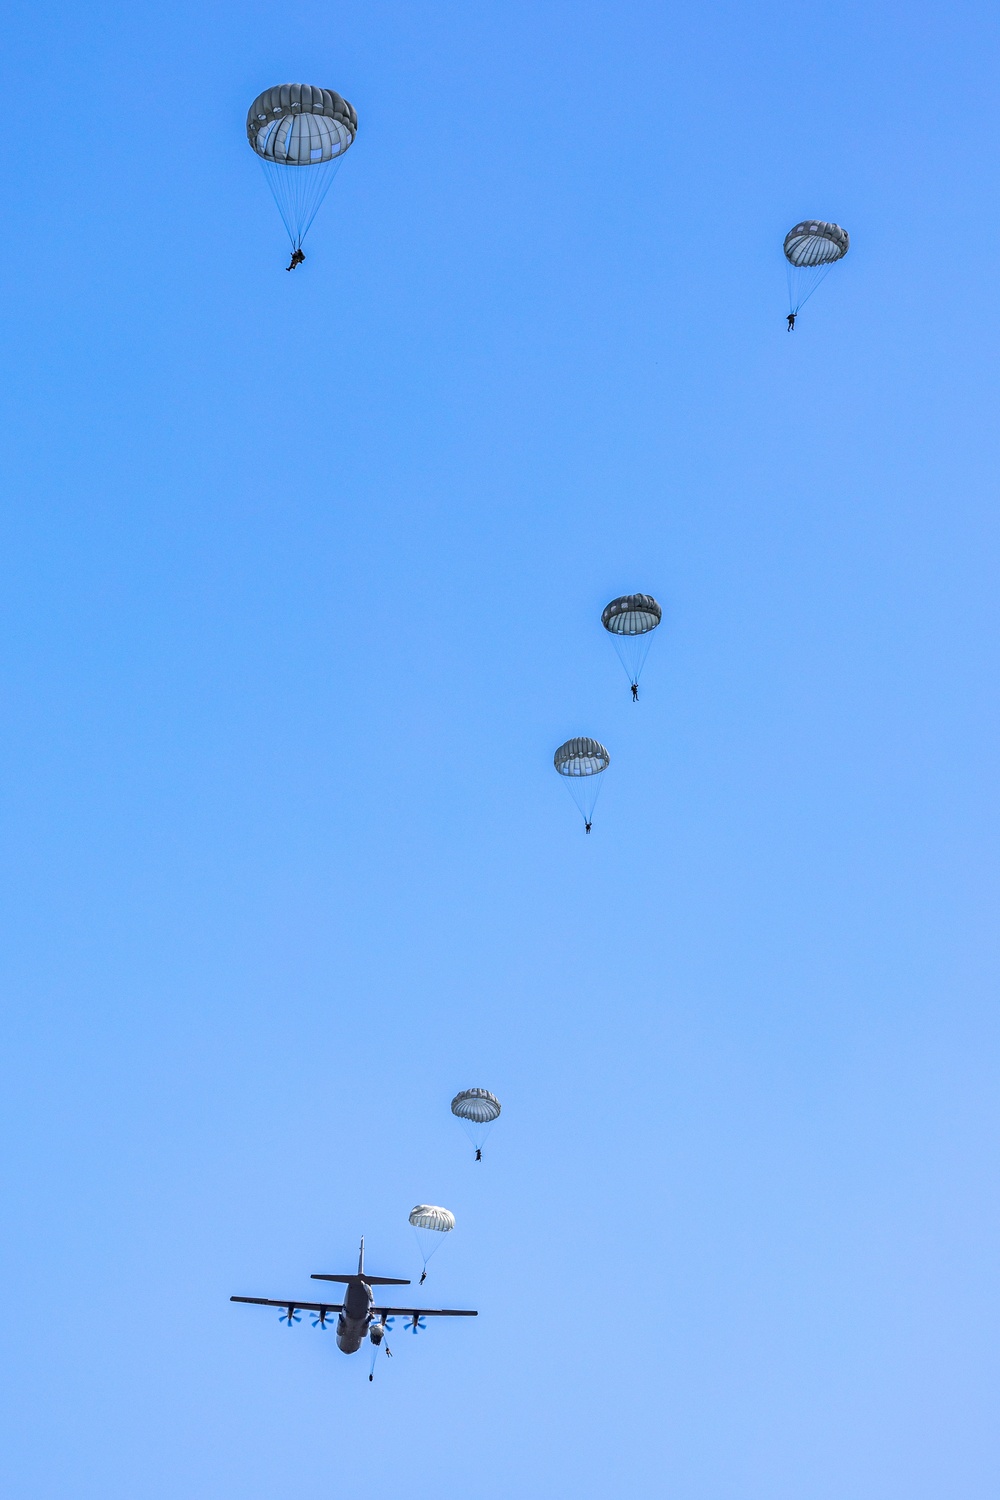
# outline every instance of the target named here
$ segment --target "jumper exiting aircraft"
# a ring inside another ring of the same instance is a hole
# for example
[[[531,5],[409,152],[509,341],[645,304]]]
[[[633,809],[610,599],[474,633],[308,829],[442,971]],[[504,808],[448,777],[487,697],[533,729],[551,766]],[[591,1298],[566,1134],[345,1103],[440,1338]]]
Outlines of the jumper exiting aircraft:
[[[478,1311],[384,1306],[375,1304],[372,1286],[410,1285],[409,1279],[389,1278],[370,1275],[364,1268],[364,1240],[362,1236],[357,1273],[347,1274],[314,1273],[312,1279],[344,1283],[346,1287],[343,1304],[303,1302],[297,1299],[273,1299],[233,1296],[230,1301],[283,1308],[281,1319],[290,1326],[299,1320],[302,1311],[313,1313],[313,1325],[326,1330],[331,1313],[338,1313],[336,1332],[338,1349],[347,1354],[357,1352],[367,1336],[376,1351],[385,1339],[388,1320],[401,1315],[409,1320],[407,1326],[415,1333],[423,1327],[423,1318],[435,1316],[478,1316]]]

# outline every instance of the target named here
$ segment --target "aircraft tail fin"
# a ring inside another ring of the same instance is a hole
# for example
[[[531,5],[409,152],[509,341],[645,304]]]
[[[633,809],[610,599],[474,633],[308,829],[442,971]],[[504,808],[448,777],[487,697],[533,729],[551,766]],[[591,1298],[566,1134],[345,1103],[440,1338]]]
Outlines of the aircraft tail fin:
[[[311,1279],[317,1279],[334,1282],[347,1283],[357,1280],[363,1280],[369,1285],[410,1285],[409,1279],[389,1278],[370,1275],[364,1271],[364,1237],[362,1236],[360,1245],[358,1271],[353,1274],[330,1274],[314,1273]]]

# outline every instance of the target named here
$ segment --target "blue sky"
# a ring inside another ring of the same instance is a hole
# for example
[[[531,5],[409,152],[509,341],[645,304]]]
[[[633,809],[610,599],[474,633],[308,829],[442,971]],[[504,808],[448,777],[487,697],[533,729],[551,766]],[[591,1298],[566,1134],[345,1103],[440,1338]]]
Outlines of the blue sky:
[[[5,1492],[22,1500],[478,1495],[485,1499],[641,1492],[681,1500],[992,1500],[997,1492],[998,1303],[997,572],[996,13],[985,5],[468,4],[74,6],[44,2],[11,18],[3,67],[15,112],[4,202],[5,381],[0,615],[4,1206]],[[374,1382],[325,1335],[228,1302],[231,1293],[307,1296],[310,1271],[350,1269],[362,1232],[374,1272],[419,1272],[406,1214],[415,1201],[445,1202],[459,1220],[426,1285],[427,1302],[479,1307],[481,1317],[405,1339]],[[258,90],[293,78],[338,88],[359,110],[359,136],[308,239],[306,267],[286,277],[287,241],[242,124]],[[786,336],[782,235],[812,214],[846,224],[853,246]],[[598,616],[611,596],[650,590],[666,608],[636,709]],[[554,746],[576,733],[598,736],[613,754],[591,839],[550,766]],[[481,1167],[447,1109],[454,1091],[491,1087],[506,1105]]]

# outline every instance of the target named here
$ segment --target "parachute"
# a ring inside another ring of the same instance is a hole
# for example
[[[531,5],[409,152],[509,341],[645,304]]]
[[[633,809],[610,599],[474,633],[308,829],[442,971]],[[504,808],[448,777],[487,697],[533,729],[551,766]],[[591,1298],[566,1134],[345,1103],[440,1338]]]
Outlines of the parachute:
[[[455,1227],[455,1216],[449,1211],[439,1206],[427,1205],[416,1205],[409,1214],[409,1223],[415,1228],[444,1233],[449,1232]]]
[[[418,1204],[409,1213],[409,1223],[413,1228],[423,1262],[424,1272],[421,1282],[426,1275],[427,1263],[444,1242],[444,1236],[455,1228],[455,1216],[448,1210],[439,1206]]]
[[[499,1118],[502,1106],[496,1096],[484,1089],[476,1088],[460,1091],[451,1101],[451,1111],[462,1123],[467,1135],[476,1149],[476,1159],[480,1160],[483,1146],[492,1124]]]
[[[261,163],[291,241],[293,252],[298,250],[357,132],[357,114],[353,107],[335,91],[301,84],[284,84],[264,91],[252,102],[247,117],[247,138]]]
[[[601,623],[612,638],[616,651],[632,685],[636,687],[651,644],[652,633],[661,622],[662,609],[653,597],[645,594],[634,594],[613,599],[604,609],[601,616]]]
[[[787,234],[784,241],[789,298],[789,314],[795,315],[816,290],[833,265],[847,254],[850,242],[848,232],[835,223],[811,220],[798,223]]]
[[[609,753],[601,743],[588,737],[578,737],[567,741],[556,750],[553,760],[556,771],[566,779],[566,784],[583,817],[588,833],[592,821],[594,808],[601,788],[600,774],[606,770],[610,762]]]

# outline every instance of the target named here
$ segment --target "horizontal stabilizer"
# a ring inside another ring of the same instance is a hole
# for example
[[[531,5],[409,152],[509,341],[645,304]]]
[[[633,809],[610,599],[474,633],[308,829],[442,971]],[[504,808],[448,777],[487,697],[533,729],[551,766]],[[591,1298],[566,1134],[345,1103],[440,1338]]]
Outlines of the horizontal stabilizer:
[[[349,1274],[332,1274],[314,1273],[311,1279],[317,1279],[334,1282],[345,1283],[361,1280],[370,1285],[410,1285],[410,1279],[388,1278],[370,1275],[366,1272]]]

